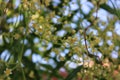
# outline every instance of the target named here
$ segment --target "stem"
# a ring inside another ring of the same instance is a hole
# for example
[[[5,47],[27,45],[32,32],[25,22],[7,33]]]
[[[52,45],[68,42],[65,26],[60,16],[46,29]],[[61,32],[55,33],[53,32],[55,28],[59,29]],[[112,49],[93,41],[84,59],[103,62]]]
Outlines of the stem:
[[[22,70],[23,80],[26,80],[25,74],[23,68],[21,67]]]
[[[86,33],[88,29],[92,26],[96,19],[96,20],[98,15],[97,16],[98,6],[99,6],[99,2],[97,2],[96,16],[95,18],[87,28],[85,28],[85,30],[84,30],[84,42],[85,42],[85,47],[87,52],[87,56],[89,56],[89,57],[94,57],[95,59],[96,59],[96,61],[99,61],[100,64],[102,64],[102,61],[100,60],[99,56],[90,53],[88,49],[88,45],[87,45]],[[96,59],[97,57],[99,60]],[[95,58],[96,57],[96,58]]]
[[[21,67],[23,79],[24,80],[26,80],[25,73],[22,66],[21,66],[22,62],[22,58],[24,51],[24,46],[25,48],[24,43],[25,43],[24,39],[26,39],[26,36],[28,28],[26,24],[27,23],[26,20],[27,14],[26,16],[27,12],[25,12],[23,13],[24,19],[23,20],[25,28],[26,26],[25,33],[22,35],[24,35],[23,40],[21,52],[19,56],[19,64]]]

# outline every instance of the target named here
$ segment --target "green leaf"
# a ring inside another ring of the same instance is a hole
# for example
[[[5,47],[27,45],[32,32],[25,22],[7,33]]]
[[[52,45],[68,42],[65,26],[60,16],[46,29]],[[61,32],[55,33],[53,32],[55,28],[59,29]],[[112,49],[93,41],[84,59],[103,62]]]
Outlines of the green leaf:
[[[71,80],[77,75],[77,71],[78,73],[82,68],[84,66],[79,66],[71,72],[67,77],[65,80]]]

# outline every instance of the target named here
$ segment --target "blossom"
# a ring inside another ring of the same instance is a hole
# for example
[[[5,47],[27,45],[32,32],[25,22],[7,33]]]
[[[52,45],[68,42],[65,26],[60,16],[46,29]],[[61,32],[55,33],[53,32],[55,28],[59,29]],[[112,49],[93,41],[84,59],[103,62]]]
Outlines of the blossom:
[[[38,30],[40,33],[43,29],[42,26],[39,26]]]
[[[92,68],[94,65],[94,61],[90,61],[88,62],[84,62],[84,67],[87,67]]]
[[[8,76],[13,73],[11,71],[13,70],[6,68],[7,69],[3,72]]]
[[[37,13],[31,16],[33,17],[30,18],[35,19],[39,17],[39,14]]]

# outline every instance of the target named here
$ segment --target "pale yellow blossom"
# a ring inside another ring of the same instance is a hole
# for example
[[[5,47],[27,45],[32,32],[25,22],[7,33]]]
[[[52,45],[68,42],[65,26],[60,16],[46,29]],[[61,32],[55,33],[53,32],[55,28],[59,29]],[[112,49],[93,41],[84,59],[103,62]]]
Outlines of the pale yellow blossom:
[[[12,70],[7,68],[6,68],[5,72],[4,70],[5,75],[10,76],[8,75],[12,74]]]

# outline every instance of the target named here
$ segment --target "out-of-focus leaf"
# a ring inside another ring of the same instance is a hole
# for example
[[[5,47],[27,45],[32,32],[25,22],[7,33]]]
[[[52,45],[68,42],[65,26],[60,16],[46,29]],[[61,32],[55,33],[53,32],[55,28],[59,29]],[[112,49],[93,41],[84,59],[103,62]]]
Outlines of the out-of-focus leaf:
[[[77,71],[78,73],[82,68],[84,66],[79,66],[71,72],[67,77],[65,80],[71,80],[77,75]]]

